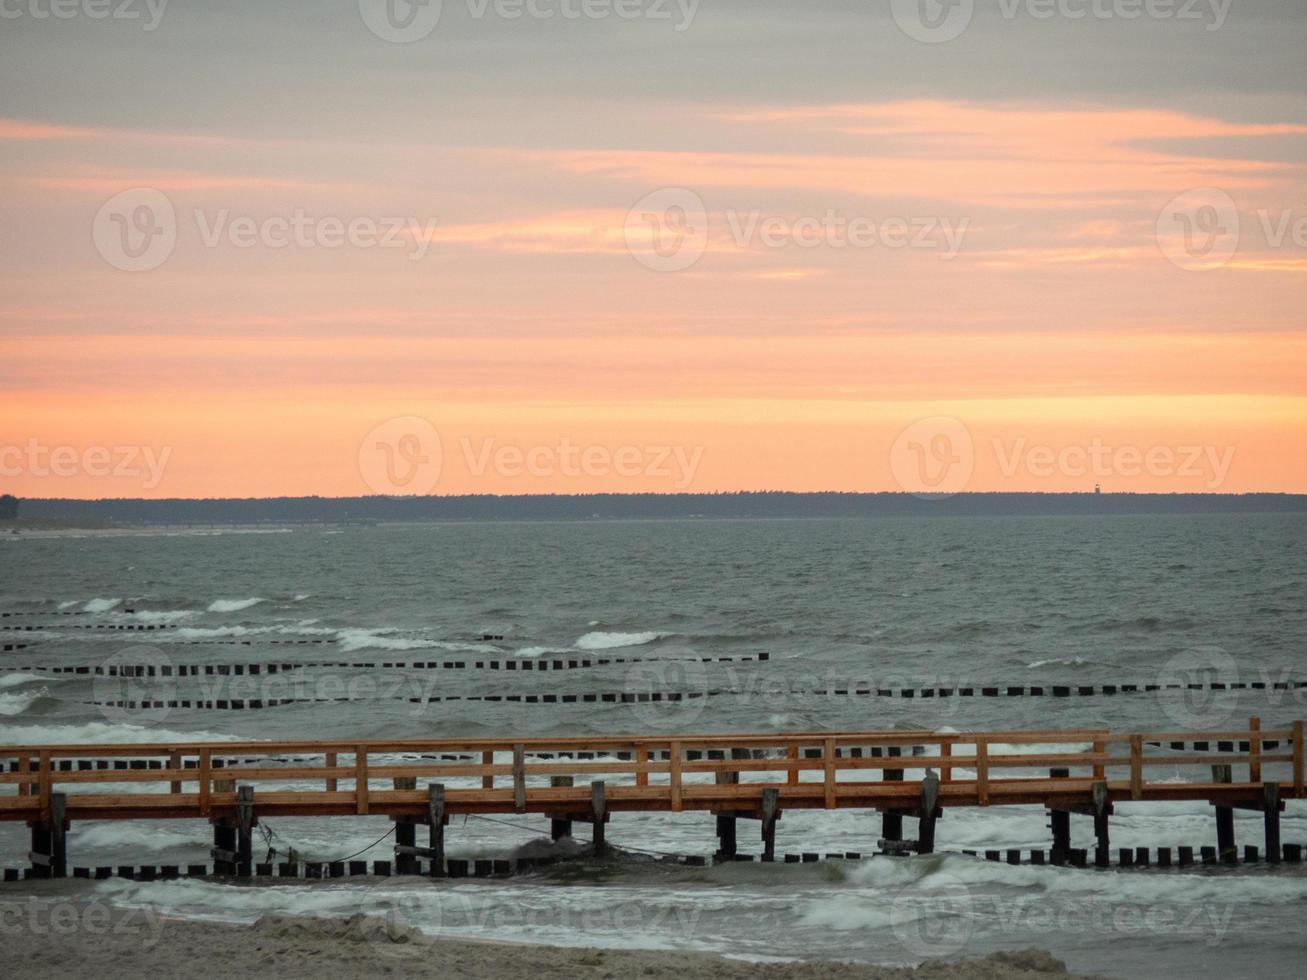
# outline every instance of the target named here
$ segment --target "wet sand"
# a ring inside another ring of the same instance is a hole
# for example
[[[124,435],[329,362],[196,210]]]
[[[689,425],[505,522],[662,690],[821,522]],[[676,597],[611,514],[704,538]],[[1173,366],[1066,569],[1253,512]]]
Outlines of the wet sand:
[[[1035,950],[994,954],[980,960],[932,961],[915,968],[889,968],[822,962],[760,964],[708,955],[653,951],[580,949],[431,939],[405,926],[360,916],[347,920],[271,916],[249,926],[167,919],[127,918],[116,915],[102,928],[93,928],[85,918],[80,927],[63,930],[55,922],[42,929],[26,929],[11,919],[2,931],[7,975],[26,978],[93,976],[100,980],[154,977],[274,976],[287,978],[421,976],[509,980],[523,977],[594,980],[637,976],[651,980],[826,980],[1059,980],[1070,977],[1061,961]]]

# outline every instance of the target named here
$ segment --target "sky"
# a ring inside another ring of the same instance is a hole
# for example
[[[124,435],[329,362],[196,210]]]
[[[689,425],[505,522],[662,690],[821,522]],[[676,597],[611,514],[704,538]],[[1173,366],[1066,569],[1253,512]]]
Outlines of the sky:
[[[789,490],[904,491],[1307,492],[1307,174],[1307,7],[1298,0],[610,0],[223,0],[0,0],[0,491],[37,498]]]

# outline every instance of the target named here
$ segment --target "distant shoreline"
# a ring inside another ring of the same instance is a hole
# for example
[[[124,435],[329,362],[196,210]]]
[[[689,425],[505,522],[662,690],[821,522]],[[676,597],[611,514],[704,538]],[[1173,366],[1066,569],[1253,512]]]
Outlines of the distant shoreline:
[[[14,530],[109,529],[127,527],[267,527],[271,525],[365,526],[375,524],[499,521],[552,521],[851,518],[898,516],[935,517],[1105,516],[1215,514],[1307,514],[1307,494],[1267,493],[1236,494],[1032,493],[966,493],[943,498],[928,498],[905,493],[807,493],[749,492],[713,494],[638,494],[382,497],[299,497],[207,499],[22,499],[17,522],[0,521],[0,536]]]

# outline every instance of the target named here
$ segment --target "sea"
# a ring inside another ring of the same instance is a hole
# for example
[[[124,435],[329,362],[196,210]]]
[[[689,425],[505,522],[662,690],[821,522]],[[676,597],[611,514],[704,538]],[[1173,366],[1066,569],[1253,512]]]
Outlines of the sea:
[[[0,534],[0,641],[20,648],[0,654],[0,744],[518,737],[693,733],[768,733],[907,729],[949,732],[1100,728],[1123,732],[1240,729],[1255,715],[1269,731],[1307,717],[1307,650],[1307,518],[1296,514],[1186,515],[453,523],[33,531]],[[1080,869],[985,861],[984,850],[1049,847],[1048,814],[1039,808],[949,809],[937,826],[937,854],[911,857],[876,856],[881,816],[868,811],[788,811],[777,826],[777,854],[859,854],[809,863],[685,865],[675,857],[712,855],[717,843],[711,814],[615,814],[608,826],[609,859],[587,857],[588,824],[575,824],[576,841],[550,842],[546,817],[455,818],[446,831],[450,856],[473,859],[555,854],[557,863],[512,877],[450,881],[368,877],[247,884],[203,880],[18,882],[0,886],[0,900],[89,901],[168,916],[249,923],[265,915],[391,915],[431,935],[563,945],[708,951],[754,961],[829,959],[894,965],[1037,946],[1079,971],[1118,977],[1301,977],[1307,969],[1307,875],[1302,866]],[[74,823],[68,838],[72,866],[207,863],[213,838],[203,821]],[[255,846],[313,861],[392,858],[386,817],[264,819]],[[1116,804],[1113,848],[1215,844],[1213,809],[1204,803],[1133,804]],[[45,668],[123,664],[260,665],[343,662],[271,675],[131,679],[55,674]],[[24,867],[29,843],[25,825],[0,823],[0,867]],[[1264,684],[1266,689],[1144,692],[1145,685],[1195,679]],[[1283,840],[1307,844],[1307,804],[1292,800],[1283,816]],[[1262,844],[1262,814],[1236,811],[1238,843]],[[294,701],[239,710],[193,706],[215,700]],[[1093,847],[1091,819],[1073,815],[1073,846]],[[756,822],[740,821],[740,851],[760,854]],[[131,708],[120,701],[191,699],[191,708]],[[1051,697],[1053,687],[1106,686],[1117,693]],[[1159,766],[1150,779],[1195,780],[1194,768]],[[529,659],[558,669],[507,671],[501,662]],[[905,779],[921,779],[928,760],[905,760]],[[975,696],[922,696],[920,691],[968,688]],[[635,699],[563,700],[602,693],[637,694]]]

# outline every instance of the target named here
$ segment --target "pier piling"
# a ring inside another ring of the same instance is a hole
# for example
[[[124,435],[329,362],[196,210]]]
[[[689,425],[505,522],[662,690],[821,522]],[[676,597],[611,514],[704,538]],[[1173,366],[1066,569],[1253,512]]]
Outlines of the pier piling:
[[[1215,809],[1217,836],[1217,857],[1220,862],[1233,864],[1237,862],[1237,850],[1234,829],[1234,813],[1232,807],[1217,805]],[[1212,766],[1213,783],[1233,783],[1233,770],[1230,764]]]

